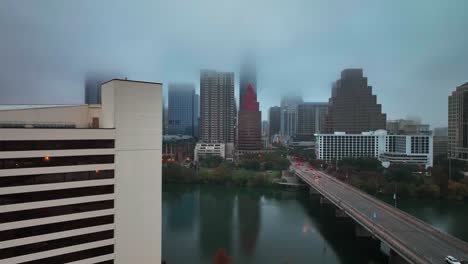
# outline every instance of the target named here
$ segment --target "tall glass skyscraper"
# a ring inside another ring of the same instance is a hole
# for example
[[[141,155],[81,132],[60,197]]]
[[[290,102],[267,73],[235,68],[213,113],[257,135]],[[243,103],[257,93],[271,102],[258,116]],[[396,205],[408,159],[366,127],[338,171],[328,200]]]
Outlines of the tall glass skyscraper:
[[[292,137],[296,134],[297,112],[297,106],[304,102],[301,96],[288,95],[290,96],[284,96],[281,100],[281,107],[280,126],[281,124],[280,131],[280,135],[287,137]]]
[[[195,86],[191,84],[174,83],[169,85],[168,112],[168,133],[174,135],[178,134],[196,137],[198,136],[198,118],[199,112],[198,108],[199,104],[199,96],[195,92]]]

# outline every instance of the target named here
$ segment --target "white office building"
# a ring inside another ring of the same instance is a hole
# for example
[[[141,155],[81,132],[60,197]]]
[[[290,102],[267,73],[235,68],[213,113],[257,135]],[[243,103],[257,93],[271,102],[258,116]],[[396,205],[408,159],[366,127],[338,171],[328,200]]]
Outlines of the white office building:
[[[328,162],[338,160],[345,158],[376,158],[380,160],[384,166],[388,166],[392,163],[407,164],[424,165],[431,168],[433,164],[433,137],[429,135],[387,135],[386,130],[379,130],[374,132],[364,132],[360,134],[348,134],[341,132],[336,132],[333,134],[320,134],[316,135],[316,152],[317,158]]]
[[[54,106],[3,106],[0,112],[0,263],[141,263],[148,264],[161,263],[161,178],[162,84],[122,80],[112,80],[102,85],[102,105]]]
[[[197,143],[195,147],[194,159],[197,163],[200,159],[202,159],[208,156],[216,156],[220,157],[224,159],[226,150],[225,149],[225,144],[223,143]]]

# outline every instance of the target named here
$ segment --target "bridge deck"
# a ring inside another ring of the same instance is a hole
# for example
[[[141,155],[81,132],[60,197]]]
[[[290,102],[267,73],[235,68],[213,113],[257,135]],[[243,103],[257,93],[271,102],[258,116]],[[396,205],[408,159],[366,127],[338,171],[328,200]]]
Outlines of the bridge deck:
[[[299,178],[318,191],[338,207],[342,209],[352,218],[367,229],[382,241],[389,245],[395,251],[411,263],[444,263],[446,255],[450,255],[462,260],[468,260],[468,244],[454,237],[440,231],[434,228],[428,224],[397,209],[342,182],[322,172],[302,166],[301,167],[292,165],[291,167]]]

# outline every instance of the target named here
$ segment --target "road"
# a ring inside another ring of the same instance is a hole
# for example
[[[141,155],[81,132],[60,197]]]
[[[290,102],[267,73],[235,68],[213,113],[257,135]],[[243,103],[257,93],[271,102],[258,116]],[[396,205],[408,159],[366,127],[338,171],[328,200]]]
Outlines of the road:
[[[291,168],[295,171],[296,175],[323,195],[338,207],[342,209],[351,217],[362,225],[382,241],[386,243],[399,254],[411,263],[444,263],[445,256],[450,255],[463,260],[468,260],[468,244],[454,237],[440,231],[434,228],[428,224],[366,194],[348,185],[321,171],[316,170],[308,166],[293,162]]]

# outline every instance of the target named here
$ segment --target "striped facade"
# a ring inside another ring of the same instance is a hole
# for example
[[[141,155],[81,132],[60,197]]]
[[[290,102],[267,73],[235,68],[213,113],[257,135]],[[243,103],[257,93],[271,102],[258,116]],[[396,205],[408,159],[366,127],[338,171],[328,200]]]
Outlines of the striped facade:
[[[102,85],[101,94],[102,104],[73,106],[4,107],[0,112],[0,264],[27,263],[72,263],[76,264],[107,263],[125,264],[130,263],[146,264],[161,263],[161,217],[162,101],[162,84],[123,80],[112,80]]]
[[[114,255],[114,172],[115,166],[114,129],[0,129],[0,263],[113,263]]]

